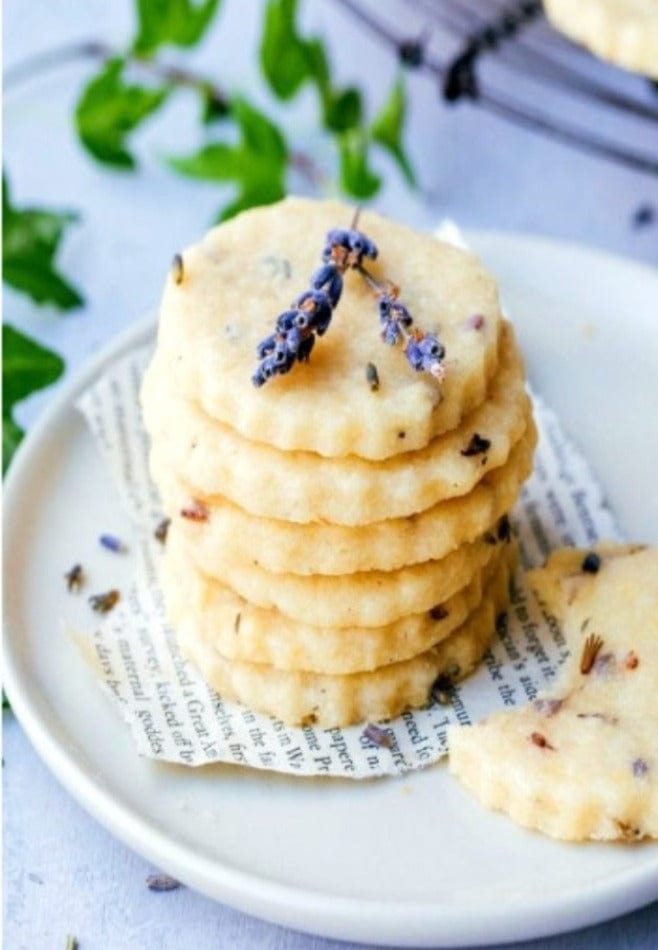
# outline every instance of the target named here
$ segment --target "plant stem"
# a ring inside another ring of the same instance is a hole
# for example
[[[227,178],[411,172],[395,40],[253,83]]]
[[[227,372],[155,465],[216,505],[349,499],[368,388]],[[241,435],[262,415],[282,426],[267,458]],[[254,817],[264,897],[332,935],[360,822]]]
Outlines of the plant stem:
[[[8,90],[21,84],[42,73],[82,58],[108,59],[113,55],[113,51],[104,44],[93,40],[68,44],[32,55],[7,68],[4,75],[4,89]]]
[[[22,60],[7,69],[4,76],[5,91],[15,88],[44,73],[78,60],[92,59],[104,62],[114,58],[122,58],[149,73],[154,77],[181,88],[188,88],[205,94],[220,109],[228,111],[230,107],[230,99],[220,87],[206,76],[179,66],[165,64],[155,59],[137,56],[130,52],[123,52],[94,39],[65,45],[37,53]],[[326,176],[309,155],[293,149],[290,154],[290,166],[315,188],[326,186]]]
[[[3,87],[7,90],[52,69],[80,59],[93,59],[105,61],[114,58],[120,58],[145,70],[155,77],[177,86],[183,86],[201,91],[211,96],[218,106],[229,107],[229,97],[214,83],[206,77],[178,66],[171,66],[150,58],[137,56],[129,51],[125,52],[115,49],[100,41],[89,40],[72,44],[68,44],[30,56],[6,70]]]

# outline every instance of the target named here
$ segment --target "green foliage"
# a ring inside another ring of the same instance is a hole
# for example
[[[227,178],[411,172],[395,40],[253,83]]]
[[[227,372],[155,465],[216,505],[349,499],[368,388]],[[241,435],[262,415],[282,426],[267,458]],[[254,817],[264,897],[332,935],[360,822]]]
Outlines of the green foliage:
[[[304,39],[299,33],[296,25],[298,0],[267,0],[260,51],[260,58],[262,71],[273,92],[283,100],[291,99],[307,81],[316,86],[321,102],[323,126],[332,132],[342,132],[354,128],[360,123],[362,115],[361,95],[355,87],[339,89],[333,87],[329,62],[323,43],[318,38]]]
[[[155,90],[125,83],[122,74],[126,62],[117,56],[107,61],[99,73],[84,88],[75,113],[76,126],[82,143],[97,160],[117,168],[132,169],[137,163],[126,147],[126,139],[142,122],[162,105],[171,90],[168,85]]]
[[[230,105],[223,96],[219,95],[216,89],[209,83],[201,83],[198,90],[201,98],[201,120],[204,125],[208,125],[212,123],[226,119],[230,114]]]
[[[2,474],[4,475],[24,435],[24,431],[15,423],[11,415],[3,410],[2,424],[3,428],[2,457]]]
[[[271,203],[285,196],[290,153],[283,133],[275,123],[243,97],[226,95],[213,79],[160,63],[155,56],[162,47],[192,48],[205,36],[221,5],[221,0],[135,0],[137,27],[135,35],[126,46],[104,62],[82,90],[75,112],[75,126],[82,144],[96,160],[118,169],[133,169],[137,164],[130,150],[130,136],[163,105],[174,88],[191,89],[200,100],[202,125],[223,121],[227,135],[204,146],[193,155],[168,159],[172,168],[189,177],[235,185],[235,198],[220,212],[222,220],[254,205]],[[334,138],[338,154],[340,185],[346,193],[362,201],[373,197],[381,186],[381,177],[371,168],[371,151],[378,148],[389,153],[410,185],[416,181],[402,143],[407,101],[402,77],[397,79],[378,115],[368,124],[361,93],[356,86],[339,87],[334,80],[326,47],[319,37],[304,37],[297,28],[298,0],[266,0],[260,49],[260,67],[271,90],[281,101],[290,101],[305,85],[316,89],[322,128]],[[12,206],[7,184],[3,177],[3,280],[41,304],[48,303],[65,310],[82,305],[82,295],[55,269],[55,257],[65,229],[77,216],[38,209],[17,209]],[[63,372],[64,364],[60,357],[9,325],[3,325],[3,472],[24,433],[13,417],[14,405],[32,392],[53,383]],[[126,69],[136,63],[156,77],[152,88],[126,81]]]
[[[172,167],[185,175],[219,181],[233,181],[237,186],[237,198],[222,212],[222,219],[254,204],[275,201],[284,194],[287,152],[281,130],[239,96],[235,102],[207,78],[188,72],[183,68],[162,66],[154,57],[162,46],[193,47],[205,35],[220,5],[220,0],[136,0],[137,32],[126,52],[107,60],[83,90],[76,109],[76,126],[83,145],[98,160],[116,168],[131,169],[137,164],[128,147],[129,136],[160,108],[173,88],[191,88],[200,98],[202,125],[222,121],[242,136],[237,148],[222,141],[203,147],[196,155],[169,161]],[[291,100],[304,86],[313,86],[318,96],[321,126],[334,137],[339,159],[339,181],[344,191],[361,200],[373,197],[381,186],[381,177],[371,168],[372,147],[387,150],[410,185],[415,182],[412,169],[403,147],[402,136],[406,113],[406,99],[402,78],[397,79],[383,108],[370,124],[366,120],[361,92],[354,86],[341,87],[335,83],[325,43],[318,37],[302,35],[298,27],[299,0],[265,0],[260,51],[261,70],[272,92],[283,101]],[[126,83],[125,68],[136,59],[159,78],[156,89]],[[249,145],[250,130],[259,127],[267,130],[264,145]]]
[[[416,181],[414,172],[403,148],[402,139],[406,114],[406,97],[404,84],[401,76],[393,85],[389,97],[374,120],[370,128],[370,134],[373,140],[378,143],[389,152],[396,162],[409,185],[414,186]]]
[[[200,41],[216,14],[220,0],[209,0],[196,4],[190,0],[136,0],[138,23],[138,32],[132,46],[133,52],[141,56],[150,56],[162,45],[170,44],[181,47],[192,47]]]
[[[274,93],[283,100],[291,99],[311,75],[309,64],[309,44],[297,34],[295,23],[297,0],[270,0],[266,6],[260,50],[260,60],[263,73]]]
[[[349,194],[360,199],[372,198],[381,187],[381,178],[370,168],[370,147],[375,144],[390,152],[410,186],[415,180],[413,171],[403,148],[402,136],[406,112],[406,98],[402,78],[397,79],[382,109],[369,126],[364,124],[362,96],[354,86],[341,89],[334,86],[328,56],[323,43],[317,38],[308,39],[301,36],[297,27],[298,0],[267,0],[260,51],[261,69],[272,91],[282,100],[290,100],[308,82],[316,87],[320,101],[324,128],[335,134],[339,154],[341,187]]]
[[[231,102],[230,113],[240,131],[240,141],[234,145],[223,142],[208,143],[191,156],[170,158],[170,163],[177,171],[194,178],[220,182],[234,182],[238,190],[236,198],[221,211],[220,220],[224,220],[249,207],[259,204],[269,204],[285,196],[285,175],[288,162],[288,149],[280,131],[266,116],[242,97],[237,97]]]
[[[12,205],[7,178],[3,176],[2,188],[3,236],[3,280],[14,288],[27,294],[38,304],[52,304],[60,309],[65,310],[80,306],[83,302],[81,295],[70,283],[55,270],[54,259],[65,228],[76,219],[76,215],[67,212],[59,213],[37,209],[17,209]]]
[[[350,194],[359,199],[365,200],[370,198],[377,193],[381,185],[381,178],[370,169],[368,162],[368,142],[364,135],[349,133],[340,138],[340,180],[342,188]]]
[[[3,362],[2,388],[3,402],[3,475],[24,433],[13,417],[13,410],[16,404],[32,393],[53,383],[60,377],[64,369],[64,362],[60,356],[42,346],[10,325],[5,323],[2,328]]]

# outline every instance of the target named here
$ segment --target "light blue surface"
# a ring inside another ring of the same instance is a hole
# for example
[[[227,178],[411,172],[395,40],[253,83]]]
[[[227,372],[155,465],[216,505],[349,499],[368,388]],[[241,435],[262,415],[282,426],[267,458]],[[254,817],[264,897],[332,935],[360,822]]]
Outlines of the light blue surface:
[[[84,220],[66,239],[61,260],[64,271],[87,293],[87,309],[63,318],[31,306],[27,300],[10,291],[5,294],[5,317],[65,353],[72,372],[98,347],[154,305],[171,255],[205,229],[223,198],[218,188],[185,182],[163,169],[158,155],[190,152],[197,146],[196,103],[183,95],[136,139],[144,170],[132,177],[100,170],[79,150],[70,127],[70,110],[89,65],[72,65],[9,93],[5,113],[5,158],[17,204],[40,203],[81,209]],[[257,921],[185,889],[157,894],[146,889],[145,878],[153,869],[100,828],[59,786],[34,753],[11,713],[4,713],[4,945],[10,950],[63,950],[68,933],[77,935],[81,950],[248,948],[320,950],[348,945],[301,935]],[[632,215],[642,203],[658,204],[657,180],[577,153],[483,115],[468,106],[455,110],[442,109],[430,80],[416,75],[411,80],[410,149],[424,187],[420,201],[412,201],[393,173],[380,205],[386,210],[417,225],[430,225],[447,215],[470,227],[527,230],[596,245],[654,263],[658,262],[658,227],[632,228]],[[121,43],[132,26],[129,0],[53,3],[48,0],[25,0],[5,7],[5,62],[8,67],[32,52],[91,36]],[[306,0],[308,26],[328,33],[342,80],[368,81],[373,104],[379,102],[395,68],[390,54],[328,0]],[[255,70],[243,51],[254,49],[259,4],[225,0],[219,32],[196,56],[198,68],[214,73],[228,89],[246,87]],[[527,947],[583,950],[656,947],[658,943],[658,903],[627,917],[574,934],[534,942]],[[310,149],[322,150],[307,118],[314,115],[309,99],[285,114],[287,130]],[[386,0],[379,7],[413,35],[423,22],[401,18],[398,0]],[[655,148],[657,130],[647,128],[637,134],[636,147]],[[38,396],[21,411],[26,424],[35,417],[47,396]],[[274,115],[278,106],[265,98],[264,102]],[[614,133],[614,123],[606,118],[606,130]]]

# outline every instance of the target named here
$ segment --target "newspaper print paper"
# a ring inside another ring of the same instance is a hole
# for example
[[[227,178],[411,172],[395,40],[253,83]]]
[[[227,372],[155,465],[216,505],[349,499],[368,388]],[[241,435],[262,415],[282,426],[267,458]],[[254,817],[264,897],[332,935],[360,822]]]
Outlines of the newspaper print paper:
[[[544,618],[518,572],[508,618],[477,672],[453,690],[451,705],[434,704],[426,710],[407,712],[384,726],[388,744],[376,744],[364,734],[364,724],[347,728],[288,727],[280,721],[225,700],[210,689],[178,650],[174,633],[165,621],[162,593],[158,585],[157,564],[162,549],[153,532],[162,517],[157,493],[148,476],[148,441],[141,424],[137,392],[151,348],[146,346],[123,357],[80,399],[79,406],[116,481],[117,490],[135,525],[135,584],[118,605],[89,635],[101,683],[111,694],[132,732],[139,753],[154,759],[195,766],[219,761],[301,775],[326,775],[359,778],[397,774],[432,764],[447,752],[446,731],[449,723],[470,723],[495,710],[527,702],[552,681],[567,654],[561,632]],[[550,549],[565,544],[588,546],[600,539],[618,537],[616,527],[585,461],[565,437],[554,414],[535,398],[535,410],[540,436],[533,473],[511,518],[520,540],[523,564],[533,566],[542,563]]]

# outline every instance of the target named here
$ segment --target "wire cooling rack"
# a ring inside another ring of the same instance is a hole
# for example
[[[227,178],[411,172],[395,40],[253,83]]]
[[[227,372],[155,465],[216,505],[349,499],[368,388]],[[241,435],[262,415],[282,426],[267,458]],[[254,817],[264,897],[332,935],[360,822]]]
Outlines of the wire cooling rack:
[[[465,101],[502,118],[585,151],[642,172],[658,175],[658,84],[598,60],[554,30],[545,18],[540,0],[386,0],[333,0],[390,47],[405,66],[431,75],[445,104],[456,106]],[[633,142],[647,140],[647,130],[655,132],[655,148],[636,148]],[[412,35],[399,27],[410,22],[415,24]],[[541,109],[535,104],[541,93]]]

